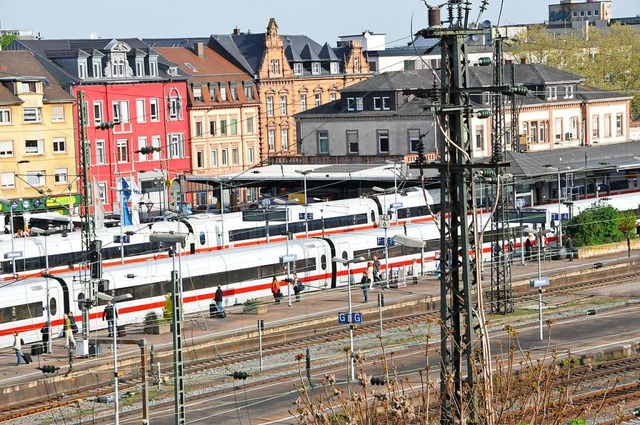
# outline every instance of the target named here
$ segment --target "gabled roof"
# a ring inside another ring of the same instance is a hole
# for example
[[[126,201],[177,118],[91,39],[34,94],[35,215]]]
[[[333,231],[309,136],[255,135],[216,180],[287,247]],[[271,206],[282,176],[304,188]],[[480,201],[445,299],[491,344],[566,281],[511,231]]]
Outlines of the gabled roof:
[[[515,64],[516,80],[517,83],[527,86],[541,86],[552,85],[577,84],[586,80],[584,78],[576,74],[547,66],[542,64]],[[469,81],[471,86],[485,86],[493,84],[493,75],[492,67],[485,67],[475,66],[469,68]],[[512,81],[513,68],[511,64],[503,66],[504,81]]]
[[[45,103],[72,102],[76,99],[65,91],[60,84],[42,64],[31,51],[0,51],[0,76],[2,80],[7,80],[18,81],[27,79],[32,81],[37,79],[43,81],[43,100]],[[0,102],[20,103],[22,101],[9,90],[5,89],[0,91]]]
[[[323,60],[336,61],[340,60],[339,59],[336,55],[334,51],[330,46],[328,43],[325,43],[322,48],[319,55]]]
[[[199,56],[194,52],[193,48],[181,47],[157,47],[156,50],[165,58],[179,67],[183,73],[191,77],[188,81],[206,81],[210,82],[219,81],[252,81],[252,76],[248,74],[242,69],[238,67],[233,63],[228,61],[219,54],[208,47],[204,46],[203,52],[205,56]],[[192,67],[188,66],[189,63]]]
[[[303,60],[308,61],[312,61],[316,62],[320,60],[319,56],[309,44],[306,44],[303,48],[300,55]]]

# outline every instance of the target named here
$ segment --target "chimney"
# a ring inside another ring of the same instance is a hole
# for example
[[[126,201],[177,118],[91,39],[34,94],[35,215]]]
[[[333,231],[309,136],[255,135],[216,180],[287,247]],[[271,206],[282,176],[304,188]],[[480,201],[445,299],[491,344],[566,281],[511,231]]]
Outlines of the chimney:
[[[233,31],[233,35],[241,35],[240,27],[236,26]]]
[[[195,45],[195,53],[200,57],[204,57],[204,43],[202,42],[196,42]]]
[[[525,65],[529,63],[528,59],[525,57],[521,57],[520,61],[520,65],[521,64]]]

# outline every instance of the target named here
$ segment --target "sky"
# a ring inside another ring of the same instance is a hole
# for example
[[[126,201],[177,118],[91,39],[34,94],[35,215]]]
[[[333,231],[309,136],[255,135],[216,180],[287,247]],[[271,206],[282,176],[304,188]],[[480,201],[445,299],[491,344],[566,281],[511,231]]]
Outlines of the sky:
[[[93,32],[102,38],[204,37],[214,34],[230,34],[236,26],[243,32],[263,33],[271,17],[275,18],[283,35],[306,35],[320,44],[327,42],[335,46],[339,36],[359,34],[366,30],[379,34],[386,34],[387,46],[406,44],[410,39],[410,35],[427,26],[427,13],[424,1],[410,0],[276,0],[272,1],[264,0],[100,0],[0,0],[0,26],[5,29],[23,29],[33,31],[45,39],[66,38],[88,38]],[[542,23],[547,17],[549,4],[557,4],[560,0],[504,0],[500,24]],[[614,18],[640,15],[640,0],[612,0]],[[489,20],[495,25],[500,14],[501,0],[489,0],[488,10],[480,17],[480,21]],[[481,0],[472,0],[472,21],[477,21]],[[426,0],[429,5],[442,4],[445,0]]]

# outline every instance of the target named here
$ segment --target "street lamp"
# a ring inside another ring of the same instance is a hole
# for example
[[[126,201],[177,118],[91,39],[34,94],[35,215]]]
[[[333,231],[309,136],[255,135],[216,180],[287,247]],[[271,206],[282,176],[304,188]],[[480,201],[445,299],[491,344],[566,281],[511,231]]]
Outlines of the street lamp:
[[[548,170],[557,172],[558,194],[558,241],[557,243],[558,255],[560,255],[560,249],[562,246],[562,240],[563,236],[562,229],[561,204],[562,206],[561,185],[561,175],[560,177],[561,170],[559,167],[555,167],[550,165],[544,165]],[[561,157],[559,161],[562,161]]]
[[[46,304],[47,318],[46,327],[48,331],[47,349],[47,353],[50,354],[52,353],[52,336],[50,306],[50,301],[49,270],[49,263],[48,252],[47,237],[50,235],[58,232],[58,229],[47,229],[47,230],[36,227],[31,227],[31,233],[35,235],[44,237],[45,263],[45,267],[46,271],[44,275],[45,279],[46,287]]]
[[[283,261],[286,262],[287,274],[286,280],[287,284],[288,300],[288,306],[291,307],[292,306],[291,293],[291,287],[290,270],[291,260],[289,252],[289,218],[288,220],[289,210],[288,205],[297,203],[297,198],[289,201],[283,201],[278,198],[274,198],[274,203],[285,206],[285,221],[286,243],[286,255]]]
[[[186,240],[186,234],[170,233],[155,233],[150,235],[150,242],[160,242],[174,244],[178,244],[177,255],[179,259],[179,268],[176,272],[175,255],[173,257],[172,286],[172,302],[173,306],[172,317],[172,322],[174,330],[173,335],[174,369],[174,411],[175,417],[174,423],[180,425],[186,424],[185,413],[185,400],[184,383],[182,345],[182,301],[181,297],[182,293],[182,280],[180,275],[181,255],[181,249]]]
[[[96,296],[100,299],[112,302],[114,322],[112,330],[113,342],[114,372],[114,405],[115,415],[114,424],[119,425],[119,383],[117,349],[117,314],[116,303],[132,299],[132,295],[127,293],[119,296],[114,297],[104,293],[98,292]]]
[[[530,228],[526,228],[522,231],[536,235],[537,255],[538,271],[537,275],[537,279],[531,280],[531,286],[537,288],[538,288],[539,314],[539,337],[542,342],[544,336],[543,334],[542,313],[542,287],[547,286],[549,282],[548,278],[543,278],[541,268],[541,254],[542,236],[548,232],[548,230],[537,231]]]
[[[354,347],[352,316],[352,307],[351,284],[351,272],[350,268],[352,264],[364,261],[366,259],[362,256],[348,260],[340,257],[333,257],[332,262],[340,263],[347,266],[347,275],[348,297],[348,311],[349,319],[350,357],[350,374],[349,381],[355,381],[355,368],[354,357],[353,353]]]
[[[390,224],[390,218],[387,213],[386,198],[387,194],[385,189],[380,188],[374,186],[372,189],[377,192],[382,192],[383,200],[383,213],[380,217],[380,225],[384,230],[384,238],[385,260],[385,265],[386,287],[389,288],[389,278],[390,280],[389,271],[389,258],[388,251],[387,234],[388,228]]]

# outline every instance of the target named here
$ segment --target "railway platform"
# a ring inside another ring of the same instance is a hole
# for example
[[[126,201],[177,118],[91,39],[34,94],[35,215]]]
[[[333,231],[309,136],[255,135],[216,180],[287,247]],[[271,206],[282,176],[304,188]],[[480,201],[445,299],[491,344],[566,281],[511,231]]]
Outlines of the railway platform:
[[[297,324],[330,318],[338,324],[338,313],[347,313],[349,293],[348,288],[342,287],[332,290],[304,291],[298,303],[292,293],[290,303],[287,295],[277,305],[272,298],[261,298],[258,305],[262,307],[260,314],[250,314],[240,305],[226,307],[227,317],[223,319],[209,317],[209,312],[185,317],[182,334],[186,361],[198,356],[196,346],[235,338],[239,348],[242,344],[241,334],[256,333],[259,320],[264,321],[264,328],[269,329],[287,327],[294,330]],[[90,333],[89,342],[99,342],[100,351],[89,357],[77,357],[75,352],[69,358],[69,350],[64,348],[65,338],[54,338],[52,354],[33,355],[33,363],[16,366],[16,357],[10,347],[0,351],[0,390],[9,399],[15,399],[21,386],[33,386],[43,379],[64,375],[71,370],[75,374],[101,367],[105,369],[113,368],[113,354],[105,330]],[[396,288],[375,288],[369,292],[369,303],[363,303],[363,294],[359,285],[351,285],[352,310],[363,314],[364,320],[378,320],[378,294],[384,294],[385,307],[438,297],[440,293],[439,280],[434,276],[427,276],[419,279],[415,286],[410,280],[407,285]],[[571,272],[584,272],[614,263],[624,263],[630,260],[637,260],[640,251],[632,251],[630,259],[625,252],[595,258],[567,260],[546,260],[539,262],[543,276],[550,276],[552,286],[554,277]],[[128,324],[126,337],[118,338],[118,359],[140,357],[140,348],[136,345],[144,339],[148,356],[152,356],[151,352],[166,352],[172,350],[172,333],[154,335],[144,334],[142,325]],[[538,260],[523,262],[516,256],[511,264],[513,286],[527,285],[530,279],[538,276]],[[54,374],[44,374],[40,368],[46,365],[58,368]],[[490,278],[490,264],[486,263],[484,270],[484,278],[487,285]],[[29,340],[22,351],[30,352]],[[170,368],[171,364],[165,364],[163,368]]]

